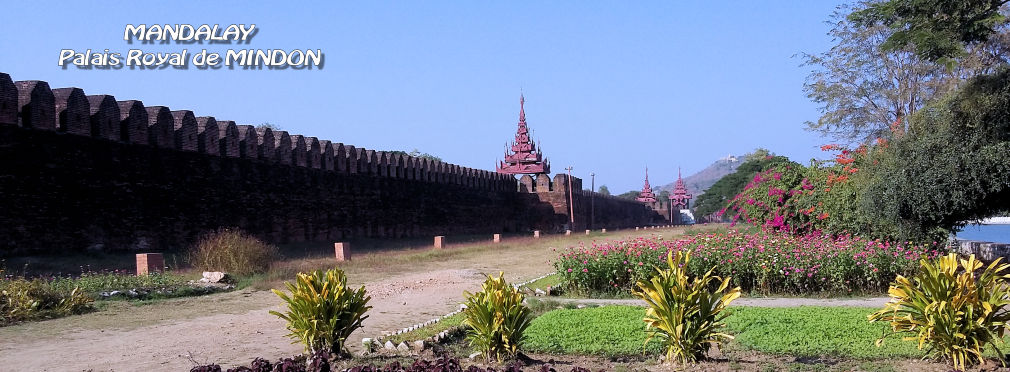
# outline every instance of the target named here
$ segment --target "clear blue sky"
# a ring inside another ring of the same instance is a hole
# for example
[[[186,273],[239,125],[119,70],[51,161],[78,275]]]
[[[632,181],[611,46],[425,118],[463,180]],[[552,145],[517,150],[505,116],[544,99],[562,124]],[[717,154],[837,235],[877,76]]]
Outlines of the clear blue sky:
[[[823,52],[831,46],[825,21],[838,3],[832,1],[758,2],[585,2],[563,1],[486,2],[482,1],[323,2],[313,5],[283,5],[278,2],[66,2],[20,1],[6,3],[0,29],[0,69],[16,80],[47,80],[53,87],[78,86],[90,94],[113,94],[118,100],[135,99],[245,124],[273,123],[290,132],[372,149],[428,152],[463,166],[492,170],[515,131],[520,90],[525,91],[527,119],[556,173],[571,164],[588,185],[590,171],[614,193],[641,188],[644,167],[648,165],[654,186],[675,180],[678,165],[687,175],[700,170],[718,158],[763,147],[803,163],[821,155],[818,146],[829,141],[803,130],[803,122],[818,117],[816,106],[806,98],[801,88],[808,69],[800,66],[799,52]],[[327,62],[322,70],[83,70],[56,66],[60,49],[176,51],[206,48],[219,52],[232,48],[322,49]],[[122,40],[125,24],[256,24],[260,31],[249,45],[130,45]]]

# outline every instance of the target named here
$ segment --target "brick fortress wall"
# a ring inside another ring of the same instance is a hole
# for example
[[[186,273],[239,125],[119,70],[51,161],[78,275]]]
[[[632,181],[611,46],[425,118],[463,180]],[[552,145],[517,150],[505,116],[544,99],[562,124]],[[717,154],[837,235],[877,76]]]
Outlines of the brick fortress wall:
[[[13,254],[92,249],[177,249],[191,245],[200,234],[222,227],[238,227],[272,242],[331,241],[359,237],[396,237],[562,230],[568,220],[566,175],[558,175],[545,192],[517,193],[518,183],[513,176],[361,148],[311,137],[249,126],[161,106],[147,106],[136,100],[118,101],[111,95],[87,95],[79,88],[52,89],[43,81],[14,81],[6,74],[0,73],[0,224],[0,253]],[[616,228],[643,225],[655,218],[643,204],[596,197],[596,226]],[[589,216],[588,193],[575,191],[576,227]]]

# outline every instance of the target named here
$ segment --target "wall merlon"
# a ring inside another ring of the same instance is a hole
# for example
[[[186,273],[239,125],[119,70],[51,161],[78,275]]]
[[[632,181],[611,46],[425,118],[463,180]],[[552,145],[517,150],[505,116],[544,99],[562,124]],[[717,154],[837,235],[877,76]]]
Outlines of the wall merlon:
[[[171,111],[173,119],[174,136],[175,144],[175,149],[183,151],[198,152],[199,148],[198,130],[196,118],[192,111],[186,110]]]
[[[238,130],[238,127],[234,121],[225,120],[223,121],[217,121],[219,153],[222,156],[235,158],[240,156],[240,134]]]
[[[114,97],[110,95],[90,95],[86,97],[89,103],[89,121],[93,132],[98,131],[97,137],[113,141],[124,142],[128,142],[128,138],[121,131],[119,107]]]
[[[66,88],[52,89],[55,101],[55,112],[58,119],[58,130],[64,132],[75,135],[88,136],[99,138],[98,128],[92,128],[90,117],[90,104],[83,90],[75,87],[70,87]]]
[[[175,141],[174,118],[169,108],[162,106],[150,106],[145,108],[148,116],[147,133],[148,131],[149,144],[166,149],[175,149]]]
[[[18,90],[13,81],[7,73],[0,73],[0,125],[18,125]]]
[[[55,108],[55,97],[47,82],[31,80],[33,81],[15,81],[14,84],[18,91],[19,126],[29,128],[43,130],[56,131],[58,124]]]
[[[257,141],[257,150],[260,159],[272,162],[276,160],[276,144],[277,142],[271,129],[263,127],[256,127]]]
[[[119,124],[121,138],[124,142],[134,144],[157,145],[149,142],[148,129],[148,115],[146,109],[141,101],[137,100],[127,100],[125,101],[118,101],[117,104],[120,113]]]
[[[221,155],[219,141],[220,131],[217,125],[216,117],[211,116],[204,116],[200,117],[196,117],[197,128],[198,150],[201,153],[217,156]]]
[[[349,169],[348,158],[347,150],[343,143],[333,143],[334,153],[334,172],[345,174],[349,173]]]
[[[328,171],[335,171],[334,147],[330,140],[319,140],[320,157],[319,168]]]
[[[365,150],[365,164],[368,170],[367,174],[375,176],[379,176],[379,172],[378,155],[375,150]]]
[[[292,144],[290,136],[287,131],[274,131],[275,149],[275,158],[278,163],[289,165],[293,164],[292,153]]]
[[[239,157],[247,159],[259,159],[260,156],[258,146],[261,140],[257,137],[259,137],[255,127],[251,125],[237,125],[236,128],[238,133],[239,143]]]
[[[345,149],[347,153],[348,161],[348,167],[347,172],[350,174],[360,174],[360,162],[359,160],[360,156],[357,149],[352,145],[345,145]]]
[[[293,165],[301,167],[307,167],[307,150],[304,136],[295,134],[296,135],[290,135],[292,162]]]

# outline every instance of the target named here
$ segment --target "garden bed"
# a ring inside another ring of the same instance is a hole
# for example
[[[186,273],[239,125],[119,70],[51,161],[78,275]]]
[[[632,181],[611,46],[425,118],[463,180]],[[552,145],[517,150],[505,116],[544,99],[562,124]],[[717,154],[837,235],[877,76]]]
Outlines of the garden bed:
[[[766,232],[746,233],[730,230],[719,234],[699,234],[684,239],[666,240],[662,236],[596,243],[568,248],[560,252],[553,264],[563,287],[589,297],[625,297],[636,281],[652,276],[656,267],[665,267],[667,255],[670,251],[691,250],[693,255],[688,267],[691,276],[698,276],[713,268],[715,275],[732,278],[732,285],[741,287],[744,293],[767,295],[811,295],[844,296],[884,293],[897,275],[909,276],[916,271],[920,257],[933,258],[945,251],[939,244],[915,245],[868,240],[852,236],[833,238],[817,235],[797,237],[786,234]]]

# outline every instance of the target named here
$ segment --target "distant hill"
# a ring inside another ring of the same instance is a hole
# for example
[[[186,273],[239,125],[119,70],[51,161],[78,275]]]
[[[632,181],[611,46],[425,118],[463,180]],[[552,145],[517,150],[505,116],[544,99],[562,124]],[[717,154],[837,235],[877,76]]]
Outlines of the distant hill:
[[[734,172],[744,160],[744,156],[737,156],[729,155],[719,159],[704,169],[694,174],[688,176],[684,176],[684,183],[695,199],[716,182],[723,177]],[[658,187],[657,192],[666,191],[672,192],[674,188],[676,180],[674,178],[673,182]]]

